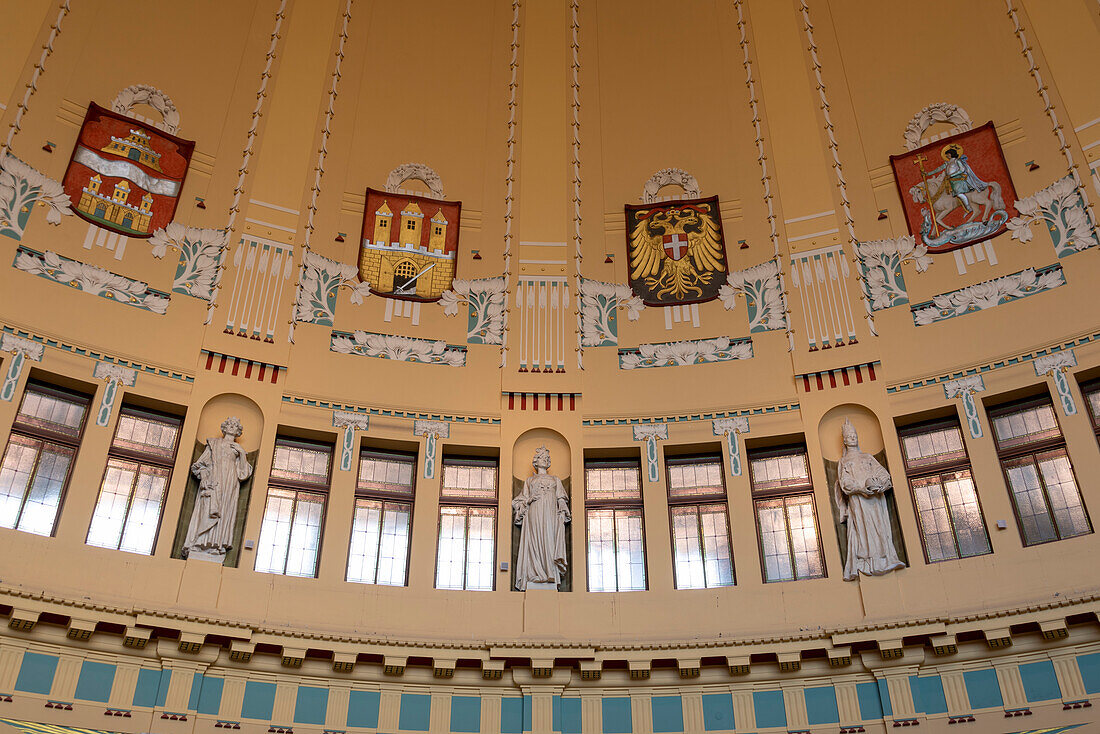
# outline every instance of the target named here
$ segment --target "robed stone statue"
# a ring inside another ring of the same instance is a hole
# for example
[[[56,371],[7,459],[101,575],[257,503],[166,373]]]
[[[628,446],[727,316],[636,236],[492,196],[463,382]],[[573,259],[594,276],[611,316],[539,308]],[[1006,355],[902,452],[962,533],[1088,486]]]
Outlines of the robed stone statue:
[[[543,445],[535,451],[532,463],[536,473],[525,480],[522,491],[512,501],[515,524],[522,528],[514,577],[515,588],[522,591],[531,588],[557,588],[567,569],[565,524],[571,521],[568,496],[560,479],[548,473],[551,463],[549,450]]]
[[[241,483],[252,475],[253,467],[248,463],[244,449],[236,440],[244,431],[237,417],[228,417],[221,425],[222,436],[207,439],[205,449],[190,471],[200,480],[194,507],[183,548],[184,557],[221,562],[232,545]]]
[[[837,465],[837,480],[834,489],[834,498],[839,514],[838,520],[847,525],[847,554],[843,574],[844,580],[855,580],[861,572],[866,575],[883,575],[905,566],[897,554],[893,540],[891,521],[885,493],[893,485],[889,473],[873,456],[860,450],[856,430],[847,418],[842,428],[843,454]]]

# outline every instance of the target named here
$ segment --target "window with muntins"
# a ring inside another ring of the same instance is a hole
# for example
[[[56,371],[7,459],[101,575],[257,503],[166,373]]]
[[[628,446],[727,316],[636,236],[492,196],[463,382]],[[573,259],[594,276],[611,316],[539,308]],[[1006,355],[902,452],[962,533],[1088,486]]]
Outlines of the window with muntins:
[[[990,409],[989,414],[1002,468],[1012,499],[1017,521],[1025,545],[1033,545],[1091,533],[1091,525],[1050,399],[1044,396]]]
[[[588,589],[592,592],[645,590],[646,586],[646,574],[641,486],[641,468],[638,460],[605,460],[585,462],[585,493],[588,560]]]
[[[907,478],[916,510],[926,560],[931,563],[987,554],[992,551],[961,430],[957,419],[923,424],[902,429],[899,434]]]
[[[676,589],[710,588],[733,585],[735,581],[731,550],[727,503],[723,478],[723,462],[720,456],[671,457],[666,460],[669,504]]]
[[[1080,387],[1086,403],[1094,431],[1098,436],[1098,440],[1100,440],[1100,380],[1095,380],[1082,384]]]
[[[372,584],[402,586],[407,584],[407,578],[412,508],[415,489],[416,457],[410,454],[363,449],[360,456],[347,575],[347,581]]]
[[[498,497],[498,463],[496,459],[445,457],[442,463],[443,479],[440,492],[440,513],[435,587],[441,589],[475,590],[486,591],[494,589],[495,543],[496,516]]]
[[[108,455],[107,464],[86,541],[90,545],[148,555],[152,553],[157,536],[165,498],[178,445],[181,418],[131,407],[122,406]]]
[[[16,529],[41,535],[51,535],[54,531],[59,510],[72,469],[90,404],[88,396],[30,380],[25,389],[0,466],[0,527]]]
[[[297,439],[278,437],[276,443],[263,520],[257,547],[256,571],[295,576],[312,577],[316,575],[324,518],[325,504],[329,488],[333,451],[331,446]]]
[[[798,446],[751,453],[749,458],[751,488],[756,518],[764,577],[766,582],[781,582],[825,577],[825,571],[807,454],[804,447]]]

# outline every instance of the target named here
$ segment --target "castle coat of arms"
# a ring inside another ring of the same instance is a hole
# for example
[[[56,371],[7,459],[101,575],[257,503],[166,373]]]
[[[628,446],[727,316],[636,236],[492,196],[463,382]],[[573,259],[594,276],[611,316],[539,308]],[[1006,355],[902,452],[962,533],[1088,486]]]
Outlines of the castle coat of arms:
[[[664,306],[704,302],[716,298],[725,279],[727,268],[718,196],[703,199],[677,200],[645,205],[626,205],[625,210],[631,288],[648,306]]]
[[[944,138],[902,155],[890,157],[910,232],[933,253],[943,253],[984,241],[1006,231],[1006,221],[1017,215],[1013,205],[1017,198],[993,123],[989,122],[978,128]]]
[[[64,191],[69,195],[75,214],[102,228],[131,238],[146,238],[172,221],[193,151],[196,143],[172,136],[145,123],[105,109],[91,102],[79,133],[63,182]]]
[[[359,263],[360,279],[370,283],[372,292],[388,297],[418,301],[435,301],[450,287],[456,272],[461,202],[449,202],[416,195],[391,193],[367,188]]]

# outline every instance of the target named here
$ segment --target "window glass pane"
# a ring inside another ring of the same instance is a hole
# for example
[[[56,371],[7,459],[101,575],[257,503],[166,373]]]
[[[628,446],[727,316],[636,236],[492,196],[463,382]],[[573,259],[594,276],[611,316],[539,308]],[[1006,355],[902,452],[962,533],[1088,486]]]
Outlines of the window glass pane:
[[[812,498],[808,495],[785,498],[796,578],[801,579],[822,577],[824,572],[818,540],[816,522],[813,510]]]
[[[29,384],[25,391],[16,419],[16,423],[32,428],[44,429],[62,435],[74,438],[79,437],[87,406],[87,400],[74,397],[62,397],[53,393],[40,390]]]
[[[495,550],[495,508],[487,507],[469,507],[468,512],[468,541],[466,565],[466,590],[493,590]]]
[[[615,515],[616,559],[618,586],[619,591],[643,590],[646,588],[643,528],[642,521],[642,511],[638,509],[616,509]]]
[[[1046,489],[1050,508],[1053,514],[1059,537],[1064,538],[1090,533],[1091,529],[1066,451],[1060,448],[1059,450],[1041,454],[1036,457]]]
[[[756,508],[763,558],[766,582],[790,581],[794,579],[794,569],[791,556],[784,502],[781,498],[773,500],[756,500]]]
[[[140,466],[137,462],[125,461],[114,458],[109,458],[99,496],[88,533],[87,542],[90,545],[115,549],[119,547],[126,518],[127,509]]]
[[[412,496],[414,489],[413,471],[415,460],[411,457],[396,455],[385,455],[365,451],[361,454],[359,476],[357,486],[359,490],[406,496]]]
[[[44,442],[17,434],[11,433],[0,468],[0,527],[13,528],[18,524],[21,507],[40,455]]]
[[[307,492],[298,492],[291,529],[285,575],[311,577],[315,575],[324,510],[324,495]]]
[[[386,502],[383,514],[378,569],[377,584],[402,586],[406,583],[410,525],[411,521],[411,505],[406,503]]]
[[[670,508],[672,520],[674,564],[677,589],[686,589],[705,588],[706,582],[702,544],[700,534],[698,506],[679,506]]]
[[[725,505],[706,505],[699,508],[705,562],[704,566],[706,585],[709,588],[734,584],[726,510]]]
[[[121,540],[118,549],[147,555],[152,552],[161,516],[161,510],[168,483],[170,472],[169,468],[147,465],[141,465]]]
[[[1051,404],[1047,403],[995,415],[992,422],[998,446],[1001,450],[1013,448],[1037,441],[1057,438],[1061,436]]]
[[[914,469],[962,461],[967,458],[960,429],[956,424],[952,426],[939,427],[913,434],[903,435],[901,442],[905,461],[907,468]]]
[[[720,457],[711,459],[685,461],[681,460],[670,460],[668,469],[669,477],[668,491],[670,498],[719,495],[724,494],[724,486],[722,480],[722,463]]]
[[[911,485],[917,510],[919,522],[925,549],[929,562],[935,562],[957,558],[959,554],[956,548],[951,519],[947,506],[943,487],[938,476],[912,479]]]
[[[810,484],[807,455],[803,450],[778,455],[750,458],[750,469],[752,480],[752,490],[756,492],[787,488],[804,487]]]
[[[454,459],[445,459],[443,461],[443,480],[441,490],[441,497],[450,498],[497,500],[497,467],[495,462]]]
[[[1034,457],[1028,456],[1003,462],[1010,489],[1026,545],[1044,542],[1056,539],[1056,532],[1042,492]]]
[[[611,500],[628,500],[641,498],[641,470],[639,464],[633,464],[628,466],[607,466],[587,467],[585,473],[585,495],[587,501]]]
[[[17,529],[42,535],[50,535],[53,531],[62,492],[76,449],[43,441],[35,471],[30,483],[18,522]]]
[[[282,574],[285,568],[290,539],[296,493],[292,490],[273,488],[269,489],[257,550],[256,571]]]
[[[589,591],[596,592],[617,591],[617,567],[615,551],[615,511],[611,509],[588,509],[587,514],[588,563],[588,581]]]
[[[168,460],[173,459],[180,422],[124,409],[119,418],[112,443],[112,447],[146,454]]]
[[[982,516],[970,470],[965,469],[941,477],[947,497],[960,556],[966,557],[990,553],[991,549],[987,531]]]
[[[1100,384],[1095,384],[1088,387],[1084,396],[1090,412],[1094,425],[1100,427]]]
[[[276,443],[275,451],[271,473],[271,478],[276,480],[280,479],[327,486],[328,480],[329,458],[332,450],[324,447],[314,447],[281,441]]]
[[[381,531],[382,501],[360,498],[355,502],[346,581],[375,584],[377,568],[378,552]]]
[[[437,556],[436,588],[445,589],[462,589],[464,585],[465,571],[466,531],[467,507],[440,506],[440,523]]]

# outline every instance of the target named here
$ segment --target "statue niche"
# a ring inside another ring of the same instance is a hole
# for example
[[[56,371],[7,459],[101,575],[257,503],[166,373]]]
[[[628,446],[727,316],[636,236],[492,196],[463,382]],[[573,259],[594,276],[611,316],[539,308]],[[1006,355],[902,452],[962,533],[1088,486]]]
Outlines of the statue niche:
[[[521,591],[533,588],[557,589],[568,573],[568,539],[565,525],[571,521],[568,494],[561,480],[548,472],[551,465],[550,453],[546,446],[540,446],[535,452],[532,462],[536,473],[524,480],[522,489],[512,502],[515,525],[521,528],[514,568],[514,588]]]

